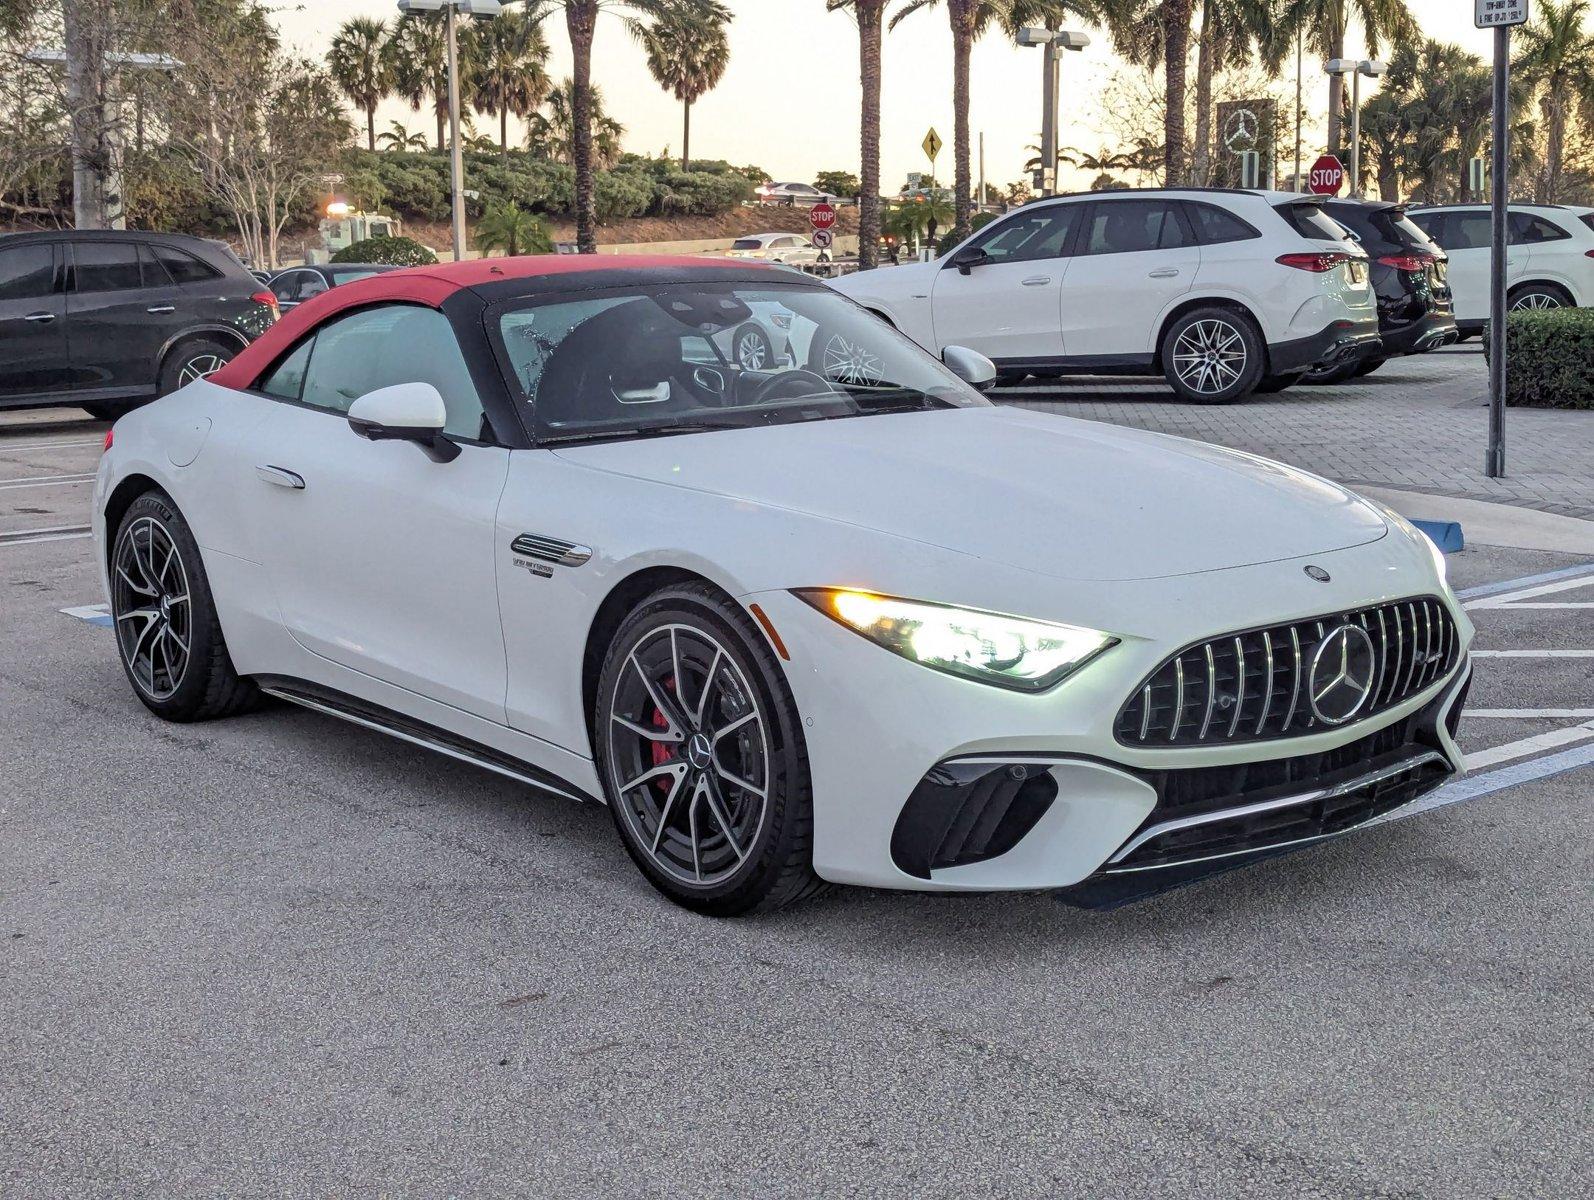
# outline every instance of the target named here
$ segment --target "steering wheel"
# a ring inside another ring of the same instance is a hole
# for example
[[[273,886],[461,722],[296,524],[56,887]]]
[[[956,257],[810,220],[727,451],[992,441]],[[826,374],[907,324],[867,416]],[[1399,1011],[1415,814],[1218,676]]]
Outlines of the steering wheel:
[[[759,384],[748,402],[754,404],[761,403],[775,398],[792,384],[800,384],[804,390],[791,393],[792,397],[811,395],[817,392],[827,395],[839,395],[831,382],[815,372],[803,369],[794,369],[773,375]]]

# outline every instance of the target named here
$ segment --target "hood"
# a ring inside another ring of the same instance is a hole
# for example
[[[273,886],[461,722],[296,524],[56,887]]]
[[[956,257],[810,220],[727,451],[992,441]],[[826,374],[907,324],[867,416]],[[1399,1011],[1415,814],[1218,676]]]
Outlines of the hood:
[[[1380,512],[1338,486],[1290,467],[1219,447],[1114,426],[1007,408],[981,407],[732,430],[560,449],[561,458],[587,467],[875,530],[1010,566],[1073,580],[1123,581],[1189,574],[1325,553],[1368,543],[1388,533]]]

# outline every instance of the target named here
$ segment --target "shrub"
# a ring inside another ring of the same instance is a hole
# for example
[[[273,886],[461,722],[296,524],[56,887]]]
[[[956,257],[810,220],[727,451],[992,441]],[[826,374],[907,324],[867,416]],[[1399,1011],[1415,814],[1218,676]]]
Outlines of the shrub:
[[[1508,314],[1506,330],[1508,371],[1506,401],[1507,405],[1594,410],[1594,309],[1567,308],[1555,310],[1526,311]]]
[[[334,255],[331,261],[335,263],[358,263],[400,266],[417,266],[434,264],[437,260],[436,255],[419,242],[407,237],[375,237],[356,242]]]

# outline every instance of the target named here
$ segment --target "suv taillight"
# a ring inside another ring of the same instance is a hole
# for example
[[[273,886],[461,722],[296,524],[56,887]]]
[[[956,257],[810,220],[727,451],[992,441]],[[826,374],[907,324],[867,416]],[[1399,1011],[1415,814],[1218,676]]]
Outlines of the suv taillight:
[[[1403,271],[1418,273],[1424,272],[1428,266],[1436,261],[1434,256],[1420,253],[1384,255],[1377,260],[1381,264]]]
[[[268,307],[280,316],[280,312],[278,300],[274,293],[268,290],[261,290],[250,296],[251,302]]]
[[[1316,253],[1290,253],[1279,256],[1276,260],[1278,264],[1314,273],[1325,273],[1342,264],[1351,261],[1351,255],[1339,252],[1318,252]]]

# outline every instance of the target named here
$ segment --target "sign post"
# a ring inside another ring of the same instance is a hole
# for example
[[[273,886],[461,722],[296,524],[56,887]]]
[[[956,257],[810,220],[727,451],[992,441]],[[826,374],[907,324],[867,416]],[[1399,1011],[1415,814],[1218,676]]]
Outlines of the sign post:
[[[1335,154],[1325,152],[1312,165],[1308,174],[1308,187],[1312,193],[1320,195],[1337,195],[1345,177],[1344,166]]]
[[[1475,0],[1475,26],[1494,29],[1494,56],[1490,193],[1491,201],[1491,270],[1489,339],[1490,405],[1489,438],[1485,467],[1486,477],[1499,478],[1504,475],[1504,413],[1507,376],[1506,347],[1506,267],[1508,220],[1508,170],[1510,27],[1526,23],[1529,17],[1529,0]]]

